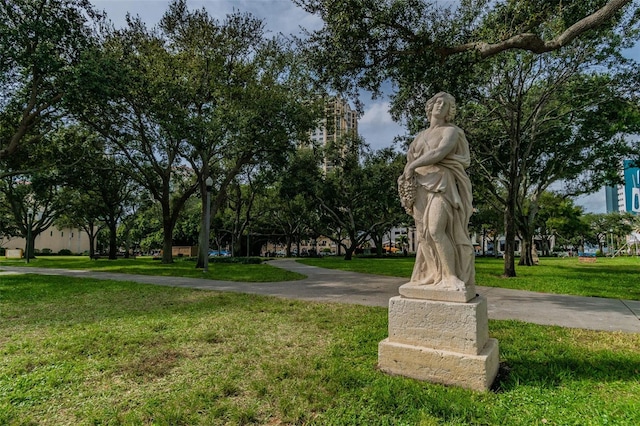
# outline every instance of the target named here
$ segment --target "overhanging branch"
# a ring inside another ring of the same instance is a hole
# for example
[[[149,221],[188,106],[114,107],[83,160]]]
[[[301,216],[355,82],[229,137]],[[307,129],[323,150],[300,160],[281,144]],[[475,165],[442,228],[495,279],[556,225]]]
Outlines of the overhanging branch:
[[[575,23],[568,28],[552,40],[546,41],[541,38],[537,34],[529,33],[518,34],[497,43],[477,42],[473,42],[451,47],[445,47],[437,50],[444,57],[449,56],[459,53],[473,51],[477,51],[482,59],[487,58],[495,55],[503,51],[514,49],[526,50],[538,54],[556,50],[570,43],[585,32],[601,25],[612,17],[632,0],[610,0],[607,4],[592,14]]]

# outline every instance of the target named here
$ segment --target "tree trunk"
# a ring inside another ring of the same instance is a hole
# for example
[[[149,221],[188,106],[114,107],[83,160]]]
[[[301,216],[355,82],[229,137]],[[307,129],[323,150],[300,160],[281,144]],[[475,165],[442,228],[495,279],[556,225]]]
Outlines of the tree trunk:
[[[201,204],[201,219],[199,239],[198,255],[195,268],[202,269],[205,267],[205,260],[208,260],[209,252],[209,248],[210,216],[210,195],[205,183],[201,183],[200,187],[202,203]]]
[[[162,264],[169,264],[173,263],[172,248],[172,244],[173,224],[169,215],[164,213],[163,214],[163,245]]]
[[[35,257],[35,238],[39,235],[31,231],[30,235],[30,239],[26,239],[25,246],[25,256],[28,256],[29,259],[34,259]]]
[[[520,260],[518,264],[522,266],[532,266],[534,265],[532,253],[532,241],[530,236],[525,236],[521,242],[522,247],[521,248],[521,253]]]
[[[522,239],[521,255],[519,265],[528,266],[534,266],[535,264],[533,258],[534,241],[535,231],[535,219],[539,210],[538,203],[538,197],[534,195],[533,199],[530,202],[529,211],[525,218],[523,216],[523,221],[520,225],[520,235]]]
[[[198,254],[195,269],[203,269],[205,261],[205,256],[208,256],[208,239],[206,235],[206,216],[203,212],[202,216],[198,242],[199,242],[198,250]],[[203,204],[203,209],[204,211],[204,202]]]
[[[542,254],[545,256],[549,256],[550,252],[550,238],[544,237],[542,237]]]
[[[383,253],[382,249],[382,245],[383,235],[375,234],[371,233],[371,237],[376,247],[376,255],[381,258]]]
[[[202,244],[205,240],[204,233],[204,227],[201,225],[198,242],[198,253],[195,268],[198,269],[203,269],[205,266],[204,261],[205,263],[205,256],[208,256],[208,247]]]
[[[485,249],[487,237],[487,232],[486,228],[483,227],[482,230],[482,239],[481,252],[482,256],[485,256]],[[494,242],[494,246],[495,247],[495,244]],[[496,249],[494,248],[494,250]]]
[[[134,256],[134,249],[132,248],[131,235],[131,224],[129,221],[125,221],[124,226],[124,236],[123,234],[124,242],[124,257],[125,259],[129,259],[133,254]]]
[[[352,260],[353,254],[355,252],[356,246],[355,244],[351,244],[348,248],[345,249],[345,255],[344,260],[348,260],[348,261]]]
[[[169,264],[173,263],[172,250],[172,241],[171,234],[167,235],[169,236],[165,235],[163,237],[163,244],[162,259],[161,263],[164,264]]]
[[[515,249],[516,227],[517,197],[520,186],[520,179],[518,175],[519,144],[517,136],[520,132],[516,131],[512,136],[511,149],[509,164],[508,181],[506,202],[504,215],[505,237],[504,268],[503,277],[516,277],[514,253]],[[497,253],[498,249],[494,244],[494,253]]]
[[[131,245],[130,242],[129,231],[127,230],[126,234],[125,235],[125,247],[124,258],[129,260],[130,256]]]
[[[510,200],[516,196],[510,194],[508,204],[505,210],[505,241],[504,264],[503,277],[516,277],[514,254],[515,248],[515,238],[516,234],[515,225],[515,199]],[[498,249],[494,243],[494,253],[497,253]]]
[[[89,241],[89,252],[90,258],[93,258],[95,255],[95,245],[96,235],[92,233],[88,235]]]
[[[242,255],[242,240],[240,239],[236,236],[234,236],[233,241],[234,241],[233,244],[234,250],[233,248],[234,256],[241,257]]]
[[[117,260],[117,225],[114,223],[110,223],[108,227],[109,227],[109,260]]]
[[[286,257],[288,258],[292,257],[292,239],[289,233],[285,238],[286,240]]]

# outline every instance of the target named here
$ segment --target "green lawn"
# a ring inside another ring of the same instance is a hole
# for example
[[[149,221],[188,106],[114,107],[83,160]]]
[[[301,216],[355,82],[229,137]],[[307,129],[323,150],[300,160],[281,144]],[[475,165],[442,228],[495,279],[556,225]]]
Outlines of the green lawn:
[[[595,263],[582,263],[576,258],[540,258],[540,264],[532,267],[516,266],[517,278],[502,278],[504,264],[502,259],[486,258],[476,258],[476,281],[478,285],[526,290],[548,293],[577,295],[634,300],[640,300],[640,257],[619,257],[617,258],[598,258]],[[339,257],[323,257],[325,258],[301,259],[300,262],[315,266],[376,274],[409,278],[414,264],[414,257],[368,258],[355,258],[351,261],[346,261]]]
[[[228,281],[269,282],[288,281],[302,279],[303,275],[273,267],[267,263],[259,264],[209,263],[209,270],[206,274],[200,269],[195,269],[195,261],[177,258],[172,264],[163,264],[158,260],[154,260],[150,257],[139,257],[135,259],[124,259],[110,260],[106,259],[92,260],[85,256],[39,256],[28,264],[23,260],[12,260],[0,258],[0,270],[5,265],[84,270],[92,270],[119,273],[200,278]]]
[[[376,369],[378,342],[387,336],[387,309],[337,304],[306,303],[251,295],[221,293],[120,282],[36,275],[0,275],[0,425],[220,425],[224,424],[393,425],[529,425],[533,424],[640,425],[640,334],[609,333],[541,326],[512,321],[490,321],[490,335],[499,339],[503,372],[496,391],[480,393],[385,375]]]

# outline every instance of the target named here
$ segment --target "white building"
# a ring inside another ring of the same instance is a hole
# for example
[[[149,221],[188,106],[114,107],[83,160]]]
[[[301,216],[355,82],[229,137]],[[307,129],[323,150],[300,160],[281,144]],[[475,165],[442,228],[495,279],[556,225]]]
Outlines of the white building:
[[[59,229],[52,227],[37,235],[34,241],[34,248],[37,253],[57,253],[61,250],[65,249],[70,251],[74,254],[81,254],[89,251],[89,239],[86,233],[82,230],[69,228]],[[20,249],[25,250],[26,245],[24,237],[15,237],[13,238],[3,238],[0,242],[0,247],[7,249]]]

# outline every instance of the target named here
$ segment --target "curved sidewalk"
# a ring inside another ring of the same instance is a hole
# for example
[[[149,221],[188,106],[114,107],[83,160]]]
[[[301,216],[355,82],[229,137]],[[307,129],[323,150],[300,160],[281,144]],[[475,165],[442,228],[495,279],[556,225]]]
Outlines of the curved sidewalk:
[[[389,299],[398,294],[398,287],[405,283],[407,279],[326,269],[302,264],[290,259],[279,259],[270,261],[271,265],[306,275],[305,279],[296,281],[259,283],[237,282],[190,278],[154,276],[58,269],[2,266],[3,271],[72,276],[135,282],[158,285],[193,288],[208,290],[249,293],[320,302],[333,302],[387,307]],[[488,299],[488,311],[490,319],[511,319],[540,324],[597,330],[640,333],[640,301],[636,301],[550,294],[516,290],[477,286],[477,292]]]

